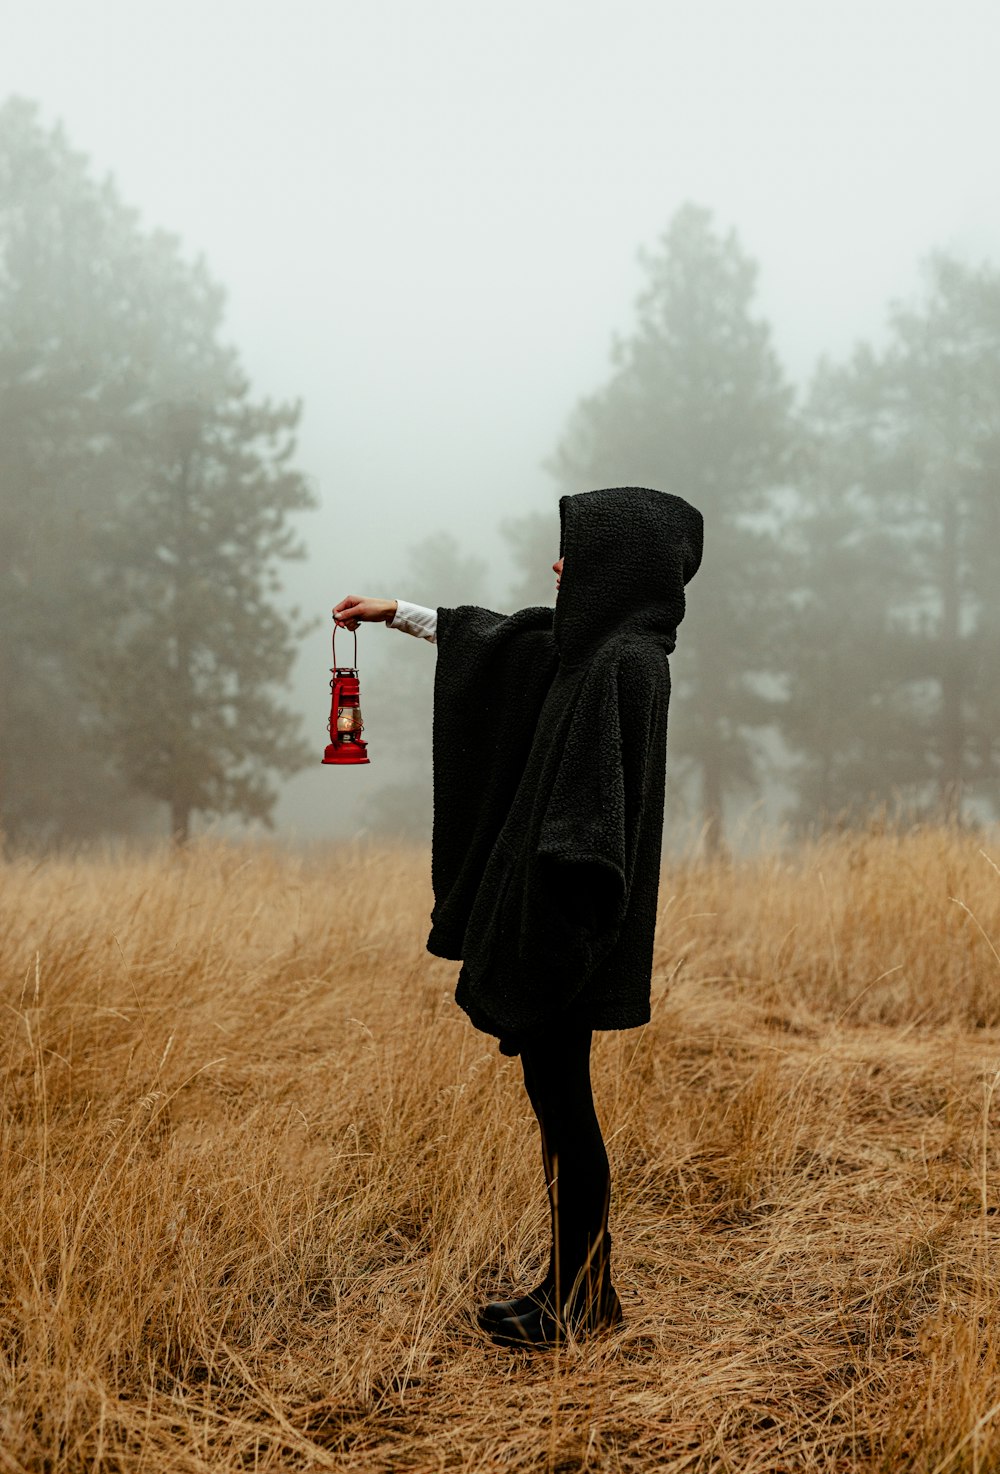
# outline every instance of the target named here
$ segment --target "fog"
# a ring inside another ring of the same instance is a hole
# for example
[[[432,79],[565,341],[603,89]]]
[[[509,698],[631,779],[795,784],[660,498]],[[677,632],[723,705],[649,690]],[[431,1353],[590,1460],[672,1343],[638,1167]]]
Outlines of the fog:
[[[295,462],[311,477],[322,506],[297,518],[310,554],[283,569],[287,599],[322,620],[295,665],[293,697],[317,743],[317,766],[286,783],[275,814],[281,834],[315,836],[346,828],[330,811],[333,782],[344,819],[348,784],[375,785],[389,734],[369,730],[373,764],[360,775],[319,768],[328,708],[329,607],[349,592],[435,603],[434,589],[398,585],[411,547],[429,534],[450,528],[464,552],[487,559],[497,599],[516,574],[496,527],[504,514],[552,513],[552,559],[558,555],[558,489],[541,464],[558,442],[574,404],[608,377],[612,338],[629,333],[643,279],[638,250],[653,247],[684,200],[701,203],[759,264],[756,303],[789,379],[804,387],[822,353],[844,360],[859,339],[880,342],[888,303],[916,291],[920,261],[932,248],[1000,262],[1000,199],[994,186],[1000,103],[995,74],[1000,18],[994,4],[787,0],[640,3],[636,0],[508,0],[504,5],[288,0],[281,6],[230,0],[157,6],[128,0],[45,0],[7,15],[0,92],[33,98],[150,225],[173,230],[227,290],[226,338],[238,349],[255,394],[305,403]],[[369,690],[389,641],[430,669],[433,651],[375,624],[359,632],[359,665]]]

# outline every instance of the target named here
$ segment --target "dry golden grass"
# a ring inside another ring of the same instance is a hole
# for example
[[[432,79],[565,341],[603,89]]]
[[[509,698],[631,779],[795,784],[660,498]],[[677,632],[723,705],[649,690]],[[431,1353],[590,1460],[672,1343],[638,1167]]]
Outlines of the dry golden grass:
[[[646,1030],[597,1036],[593,1077],[614,1171],[615,1272],[628,1317],[620,1334],[551,1353],[505,1352],[479,1335],[470,1312],[479,1298],[529,1285],[544,1259],[547,1219],[537,1135],[518,1072],[451,1002],[456,967],[424,951],[430,896],[427,854],[354,845],[309,856],[201,842],[187,854],[6,863],[1,874],[4,1027],[0,1203],[0,1471],[402,1470],[922,1470],[1000,1469],[997,1135],[991,1113],[1000,1072],[1000,872],[992,840],[930,831],[834,838],[787,860],[665,866],[654,973],[654,1021]]]

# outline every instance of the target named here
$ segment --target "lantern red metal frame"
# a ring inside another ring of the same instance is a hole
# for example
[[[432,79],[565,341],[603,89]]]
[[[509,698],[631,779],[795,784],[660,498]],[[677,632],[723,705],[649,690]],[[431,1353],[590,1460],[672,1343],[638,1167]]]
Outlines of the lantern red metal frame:
[[[355,666],[340,668],[336,661],[336,635],[337,621],[334,615],[333,644],[333,666],[331,670],[331,711],[327,728],[332,741],[326,748],[322,763],[329,765],[357,765],[369,763],[367,744],[360,736],[364,726],[361,714],[359,681],[356,664],[357,652],[357,632],[353,630]]]

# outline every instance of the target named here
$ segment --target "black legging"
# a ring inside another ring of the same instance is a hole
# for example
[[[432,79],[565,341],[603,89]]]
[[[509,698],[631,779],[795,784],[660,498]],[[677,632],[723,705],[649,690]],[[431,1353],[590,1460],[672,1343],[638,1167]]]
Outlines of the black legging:
[[[544,1283],[555,1288],[560,1302],[565,1301],[580,1270],[589,1262],[600,1277],[605,1262],[610,1190],[609,1162],[594,1104],[590,1074],[591,1030],[571,1022],[560,1022],[533,1033],[520,1050],[526,1089],[540,1127],[545,1178],[549,1196],[552,1233],[549,1270]]]

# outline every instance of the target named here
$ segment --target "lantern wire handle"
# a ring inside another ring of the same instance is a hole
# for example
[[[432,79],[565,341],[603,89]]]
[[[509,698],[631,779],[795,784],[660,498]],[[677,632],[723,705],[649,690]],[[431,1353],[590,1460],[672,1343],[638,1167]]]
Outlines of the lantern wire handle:
[[[338,624],[336,616],[334,616],[333,639],[332,643],[333,649],[333,660],[334,668],[337,669],[336,656],[336,631]],[[357,631],[353,630],[354,642],[354,668],[357,669]]]

